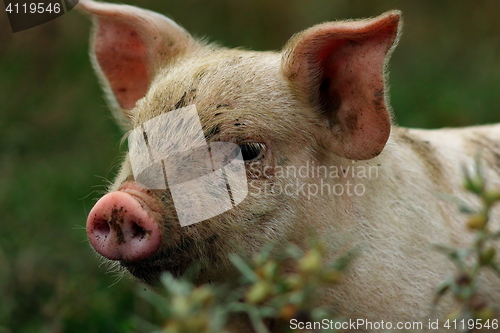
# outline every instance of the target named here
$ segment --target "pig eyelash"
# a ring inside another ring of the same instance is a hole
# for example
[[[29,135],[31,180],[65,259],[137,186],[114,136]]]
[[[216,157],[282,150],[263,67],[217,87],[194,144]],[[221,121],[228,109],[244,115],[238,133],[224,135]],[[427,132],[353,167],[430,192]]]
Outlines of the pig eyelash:
[[[240,144],[239,147],[244,161],[247,162],[253,161],[261,157],[266,147],[264,143],[250,142],[252,143],[248,143]]]

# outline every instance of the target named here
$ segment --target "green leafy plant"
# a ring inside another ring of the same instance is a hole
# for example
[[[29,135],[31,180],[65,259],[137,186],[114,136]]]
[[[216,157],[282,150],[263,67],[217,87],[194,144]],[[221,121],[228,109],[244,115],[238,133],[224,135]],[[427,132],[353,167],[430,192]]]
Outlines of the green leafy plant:
[[[236,255],[231,256],[231,260],[241,274],[237,288],[231,288],[208,284],[197,286],[185,279],[175,279],[168,273],[162,277],[163,296],[150,294],[147,299],[157,308],[164,320],[162,327],[156,327],[154,331],[158,333],[178,333],[223,332],[234,316],[246,316],[256,333],[268,333],[268,323],[273,322],[274,326],[281,326],[284,331],[290,330],[289,321],[293,318],[305,318],[309,321],[318,321],[326,319],[335,320],[333,314],[324,309],[315,306],[314,301],[319,287],[333,285],[342,278],[342,272],[347,266],[353,253],[349,252],[328,265],[323,264],[326,252],[320,244],[316,243],[305,252],[293,245],[288,245],[282,255],[274,256],[270,245],[252,258],[246,258]],[[292,272],[286,271],[293,267]]]
[[[460,210],[469,215],[466,225],[469,230],[474,233],[473,242],[466,248],[453,248],[438,246],[439,250],[447,255],[456,267],[457,271],[439,286],[434,302],[436,305],[444,295],[451,293],[460,306],[453,312],[449,314],[449,319],[466,323],[470,320],[475,323],[486,324],[498,327],[498,319],[494,319],[498,311],[493,304],[488,304],[486,300],[479,295],[478,290],[481,274],[487,270],[492,271],[500,278],[500,263],[493,244],[500,238],[500,230],[491,230],[490,221],[491,210],[500,200],[500,192],[496,189],[489,189],[485,177],[480,160],[477,157],[473,173],[463,167],[465,189],[479,198],[482,206],[477,210],[462,203]],[[462,324],[460,328],[472,330],[477,329],[479,325]]]

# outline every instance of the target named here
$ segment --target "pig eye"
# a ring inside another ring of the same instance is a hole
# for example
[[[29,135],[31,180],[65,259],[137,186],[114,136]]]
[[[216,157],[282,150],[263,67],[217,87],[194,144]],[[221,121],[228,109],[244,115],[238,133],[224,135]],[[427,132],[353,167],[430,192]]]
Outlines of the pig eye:
[[[239,145],[240,150],[244,161],[251,161],[255,159],[260,156],[262,152],[265,148],[265,145],[262,143],[247,143]]]

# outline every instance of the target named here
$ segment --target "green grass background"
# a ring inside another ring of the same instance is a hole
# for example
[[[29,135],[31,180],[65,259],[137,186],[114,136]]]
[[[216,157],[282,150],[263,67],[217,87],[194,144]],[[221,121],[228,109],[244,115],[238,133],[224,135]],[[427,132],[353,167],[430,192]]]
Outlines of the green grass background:
[[[142,289],[126,279],[117,282],[116,274],[108,273],[88,245],[84,229],[86,215],[103,190],[107,180],[113,179],[121,155],[119,143],[122,133],[112,119],[88,58],[89,20],[75,10],[47,24],[14,34],[10,30],[4,6],[0,5],[0,156],[0,333],[29,332],[120,332],[139,331],[134,325],[137,317],[153,322],[157,320],[151,308],[141,297]],[[404,10],[405,31],[390,65],[391,96],[398,123],[405,126],[430,128],[500,122],[500,0],[459,1],[453,0],[363,0],[187,0],[183,1],[129,0],[126,2],[167,14],[194,34],[229,47],[241,46],[257,50],[280,49],[291,35],[314,24],[330,20],[374,16],[393,8]]]

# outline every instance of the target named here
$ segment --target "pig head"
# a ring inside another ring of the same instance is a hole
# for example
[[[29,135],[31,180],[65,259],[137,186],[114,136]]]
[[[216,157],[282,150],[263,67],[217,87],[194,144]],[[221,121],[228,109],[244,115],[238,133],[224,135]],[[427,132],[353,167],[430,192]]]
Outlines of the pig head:
[[[387,59],[398,36],[400,14],[394,10],[372,20],[329,23],[316,26],[293,37],[281,53],[224,49],[195,40],[186,31],[165,16],[130,6],[81,1],[80,8],[94,16],[95,26],[92,42],[92,59],[112,105],[129,129],[135,129],[163,114],[192,105],[196,107],[207,142],[229,142],[239,147],[247,167],[247,175],[254,189],[273,181],[273,168],[277,165],[301,165],[307,160],[323,165],[330,155],[359,160],[371,159],[381,152],[390,134],[390,118],[385,95],[384,71]],[[279,194],[260,197],[251,191],[242,202],[229,211],[199,223],[183,227],[179,223],[170,190],[151,189],[135,180],[128,155],[110,192],[101,198],[89,214],[87,232],[91,244],[98,253],[111,260],[117,260],[135,276],[148,283],[154,282],[164,270],[180,276],[190,264],[199,263],[203,271],[199,281],[216,280],[228,277],[228,253],[241,250],[248,254],[258,251],[266,242],[283,242],[300,238],[301,230],[314,225],[307,213],[316,203]],[[173,126],[166,129],[188,139],[190,128]]]
[[[410,320],[425,317],[436,286],[449,272],[450,267],[445,258],[434,252],[432,244],[460,244],[468,238],[460,233],[460,220],[453,206],[436,200],[435,193],[442,192],[463,196],[457,185],[460,179],[459,164],[472,160],[459,152],[464,147],[455,147],[438,156],[439,145],[459,145],[467,141],[461,132],[442,134],[392,127],[385,73],[387,62],[401,31],[401,17],[399,11],[391,11],[371,19],[323,23],[299,33],[291,38],[281,52],[257,52],[224,48],[196,40],[173,21],[156,13],[130,6],[81,0],[79,7],[93,17],[95,25],[92,41],[91,58],[117,117],[129,131],[129,152],[114,183],[88,214],[87,235],[93,248],[102,256],[118,263],[141,281],[154,286],[164,271],[181,277],[191,265],[197,267],[194,282],[235,281],[236,273],[228,259],[229,254],[236,252],[251,256],[268,243],[305,245],[311,229],[332,247],[330,259],[335,257],[336,250],[357,246],[361,253],[351,267],[342,285],[323,294],[326,303],[344,314],[363,318]],[[233,161],[241,161],[246,192],[227,182],[215,185],[206,180],[196,183],[207,193],[212,193],[211,201],[200,201],[195,191],[177,178],[187,181],[200,178],[197,166],[214,174]],[[500,132],[497,128],[470,131],[469,153],[487,135]],[[221,153],[228,161],[214,167],[215,145],[219,142],[235,148]],[[187,215],[176,204],[178,189],[190,206]],[[293,172],[325,166],[333,175]],[[172,146],[186,145],[188,153],[162,154]],[[209,218],[188,223],[182,221],[192,213]],[[221,209],[229,193],[229,209]],[[196,116],[187,122],[182,112]],[[376,174],[366,175],[367,170],[375,170]],[[169,117],[168,126],[164,124],[163,117]]]

